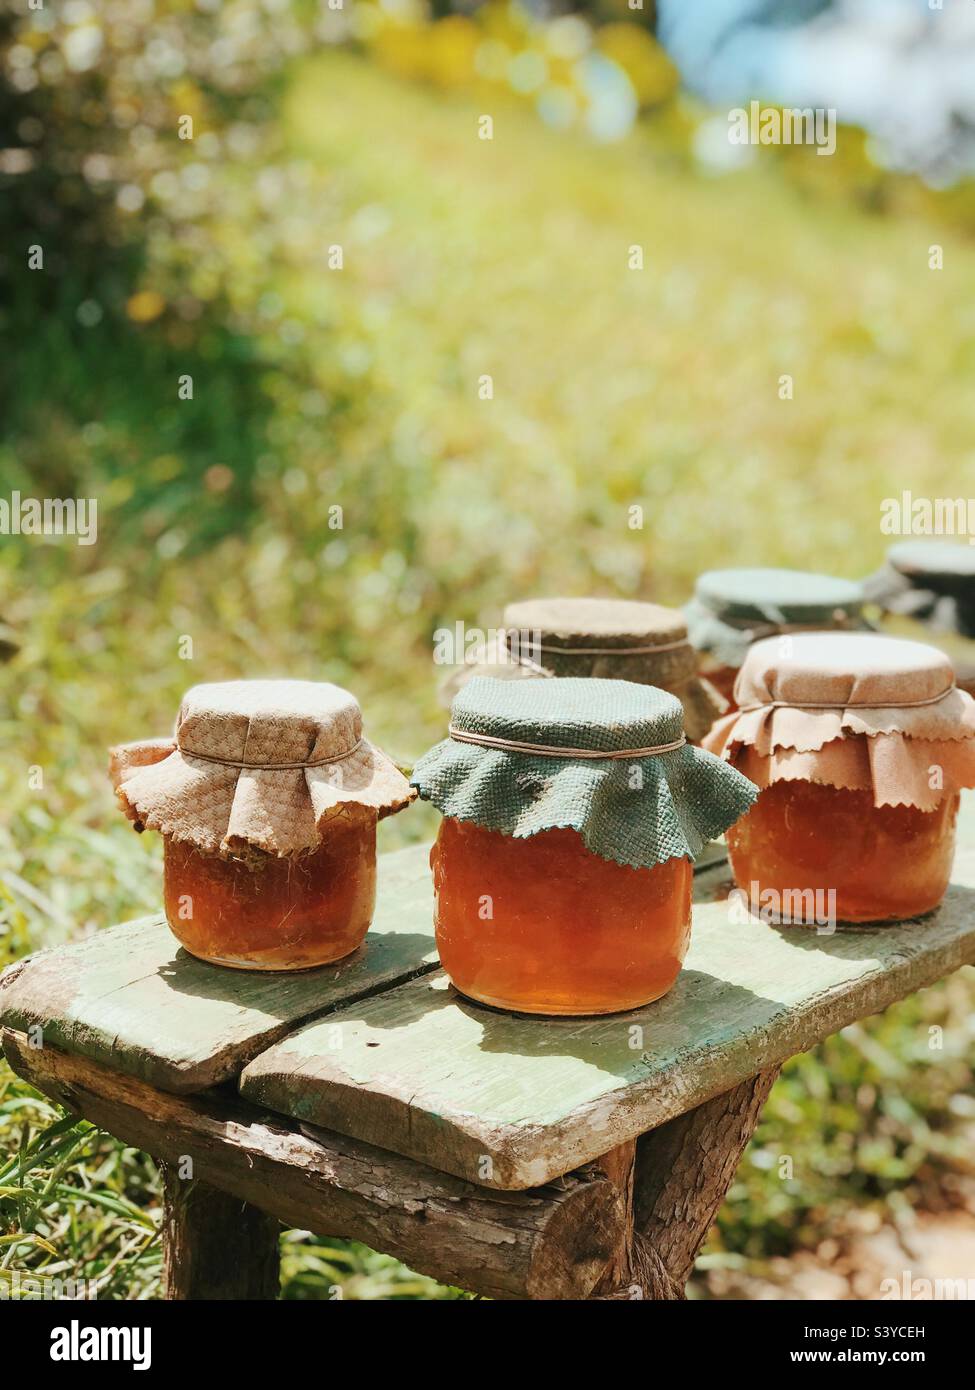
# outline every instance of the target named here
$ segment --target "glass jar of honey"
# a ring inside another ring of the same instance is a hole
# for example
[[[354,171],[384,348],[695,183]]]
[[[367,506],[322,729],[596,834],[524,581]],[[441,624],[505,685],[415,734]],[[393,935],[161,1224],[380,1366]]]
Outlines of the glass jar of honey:
[[[709,571],[699,575],[692,600],[685,607],[688,637],[699,655],[699,669],[727,703],[726,712],[736,709],[734,688],[739,670],[751,643],[778,633],[805,630],[860,629],[867,627],[862,612],[863,596],[859,585],[853,581],[815,573],[771,568],[745,568]]]
[[[756,791],[741,775],[684,739],[681,702],[661,689],[618,680],[563,678],[522,682],[475,677],[460,690],[452,705],[450,737],[419,760],[412,782],[445,816],[431,856],[436,896],[435,931],[443,967],[457,989],[471,999],[509,1011],[547,1015],[605,1014],[638,1008],[666,994],[677,978],[690,938],[692,860],[710,838],[724,830],[750,805]]]
[[[659,687],[676,695],[684,708],[684,730],[689,741],[698,743],[727,705],[711,684],[698,675],[698,658],[688,639],[686,622],[681,611],[651,603],[611,598],[555,598],[514,601],[504,608],[501,630],[463,656],[466,663],[442,682],[441,695],[447,704],[474,674],[502,678],[575,677],[622,680]]]
[[[112,751],[111,773],[123,809],[137,827],[161,831],[164,845],[164,904],[169,927],[188,952],[211,963],[251,970],[300,970],[323,965],[346,956],[363,944],[375,903],[377,819],[407,805],[415,794],[394,764],[363,737],[361,713],[353,695],[333,685],[296,681],[244,681],[193,687],[183,699],[173,739],[124,745]]]
[[[803,633],[760,641],[749,649],[738,679],[739,710],[720,721],[706,741],[762,789],[755,805],[727,834],[733,879],[753,908],[771,920],[829,928],[839,922],[877,922],[908,919],[932,911],[944,896],[951,873],[960,788],[975,785],[975,701],[955,686],[950,661],[933,647],[874,634]]]
[[[975,546],[937,539],[911,539],[890,546],[883,568],[863,582],[865,598],[878,605],[883,614],[883,627],[893,635],[925,640],[945,651],[952,661],[957,686],[975,696]]]

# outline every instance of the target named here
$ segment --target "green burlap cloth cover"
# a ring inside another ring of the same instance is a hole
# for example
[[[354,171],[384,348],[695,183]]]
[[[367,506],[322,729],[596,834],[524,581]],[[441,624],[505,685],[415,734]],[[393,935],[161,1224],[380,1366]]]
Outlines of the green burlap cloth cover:
[[[412,785],[443,814],[518,838],[528,838],[550,828],[576,829],[590,852],[623,865],[648,868],[675,857],[696,858],[705,844],[733,824],[753,804],[758,789],[727,763],[686,742],[672,751],[638,756],[595,758],[551,755],[472,744],[451,736],[427,752],[413,768]],[[657,688],[625,681],[588,678],[510,681],[475,676],[457,695],[451,707],[451,727],[457,734],[608,754],[666,746],[683,737],[682,705],[675,696]]]
[[[689,639],[696,649],[731,667],[739,667],[751,642],[789,628],[870,628],[861,615],[864,598],[861,586],[853,581],[816,573],[770,568],[711,570],[698,576],[694,596],[684,607]]]

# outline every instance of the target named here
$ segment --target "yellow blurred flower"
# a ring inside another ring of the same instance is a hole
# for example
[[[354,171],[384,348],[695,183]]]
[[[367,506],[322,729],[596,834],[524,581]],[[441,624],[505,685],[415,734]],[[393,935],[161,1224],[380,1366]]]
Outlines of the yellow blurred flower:
[[[632,84],[641,106],[655,105],[667,100],[676,92],[679,85],[679,74],[663,49],[649,33],[635,25],[621,22],[609,24],[596,31],[596,48],[624,71]]]
[[[157,483],[165,483],[179,476],[183,469],[183,461],[179,456],[172,454],[165,454],[156,457],[147,464],[144,471],[146,477]]]
[[[504,42],[516,49],[529,39],[533,26],[532,18],[517,5],[503,3],[498,0],[490,0],[478,12],[478,23],[482,30],[489,38]]]
[[[184,77],[173,84],[169,97],[172,110],[179,116],[188,115],[192,118],[194,126],[194,136],[201,133],[199,128],[203,123],[207,108],[206,100],[198,85],[193,81]]]
[[[385,22],[372,40],[372,51],[378,62],[388,70],[406,78],[422,78],[427,76],[429,67],[429,30],[395,22]]]
[[[129,318],[136,323],[149,323],[159,317],[166,307],[164,297],[156,291],[150,290],[142,290],[131,296],[126,303],[126,311]]]
[[[471,19],[459,15],[447,17],[435,23],[429,31],[428,52],[429,74],[432,80],[442,86],[459,86],[469,83],[475,75],[475,59],[480,40],[480,29]]]

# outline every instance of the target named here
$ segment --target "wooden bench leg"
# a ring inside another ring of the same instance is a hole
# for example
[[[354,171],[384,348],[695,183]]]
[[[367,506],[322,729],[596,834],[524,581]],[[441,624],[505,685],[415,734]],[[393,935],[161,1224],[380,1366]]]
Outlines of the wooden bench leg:
[[[594,1292],[593,1298],[681,1300],[699,1249],[730,1186],[742,1154],[756,1128],[763,1105],[780,1070],[776,1066],[644,1135],[632,1145],[622,1145],[596,1163],[616,1182],[631,1214],[628,1223],[632,1235]]]
[[[170,1300],[276,1300],[279,1293],[279,1222],[254,1206],[199,1180],[181,1179],[175,1167],[162,1164],[164,1187],[163,1252],[165,1297]]]

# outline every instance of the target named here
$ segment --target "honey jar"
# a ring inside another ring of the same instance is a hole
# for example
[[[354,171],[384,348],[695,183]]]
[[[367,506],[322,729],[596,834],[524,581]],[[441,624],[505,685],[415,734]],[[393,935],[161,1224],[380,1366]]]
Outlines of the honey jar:
[[[862,613],[863,596],[859,585],[853,581],[815,573],[771,568],[747,568],[709,571],[698,576],[693,597],[684,609],[689,639],[699,654],[700,671],[728,703],[728,711],[734,709],[734,682],[751,643],[778,633],[805,630],[862,629],[867,626]]]
[[[464,685],[451,706],[450,736],[418,761],[412,783],[444,816],[431,856],[436,897],[435,928],[441,963],[456,988],[470,999],[513,1012],[549,1015],[605,1014],[638,1008],[667,993],[677,978],[690,938],[692,861],[705,845],[747,809],[757,792],[742,775],[685,739],[681,702],[667,691],[626,681],[580,678],[516,681],[477,676]]]
[[[580,677],[622,680],[659,687],[676,695],[683,705],[685,734],[691,742],[698,742],[728,705],[710,683],[698,675],[698,657],[688,639],[686,621],[681,611],[651,603],[609,598],[554,598],[529,599],[510,603],[504,609],[501,633],[474,650],[466,666],[451,674],[440,688],[446,704],[474,674],[499,678]]]
[[[361,710],[351,693],[328,683],[257,680],[198,685],[184,695],[172,740],[149,740],[112,749],[110,771],[122,808],[138,830],[153,829],[163,834],[165,913],[172,932],[189,953],[212,963],[250,970],[297,970],[323,965],[347,955],[363,944],[375,903],[377,819],[404,808],[416,795],[393,762],[363,737]]]
[[[884,627],[896,635],[928,641],[946,652],[952,661],[958,686],[975,696],[975,546],[943,540],[915,539],[902,541],[890,547],[884,567],[863,582],[865,598],[879,606],[884,615]]]
[[[975,701],[956,687],[950,660],[928,645],[872,633],[799,633],[762,640],[749,649],[735,687],[739,709],[718,722],[705,742],[762,789],[754,806],[727,834],[729,856],[735,883],[754,909],[775,921],[812,925],[899,920],[926,914],[940,903],[950,878],[960,788],[975,786]]]

